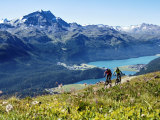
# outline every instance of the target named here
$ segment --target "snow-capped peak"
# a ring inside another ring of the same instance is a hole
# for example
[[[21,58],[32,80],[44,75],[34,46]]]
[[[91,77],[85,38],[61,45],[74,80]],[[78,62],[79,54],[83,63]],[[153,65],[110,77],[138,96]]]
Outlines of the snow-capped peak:
[[[5,23],[9,22],[9,20],[5,18],[6,19],[1,19],[0,21],[0,25],[1,23]]]
[[[138,35],[136,34],[141,35],[145,35],[143,34],[152,35],[159,35],[160,33],[160,26],[151,24],[143,23],[138,25],[124,26],[115,26],[113,27],[114,29],[123,33],[123,32],[132,34],[133,35]]]
[[[47,10],[47,11],[40,9],[42,10],[38,10],[37,12],[42,13],[51,13],[52,14],[50,10]]]
[[[160,29],[160,26],[151,24],[150,24],[143,23],[138,25],[124,26],[114,26],[113,28],[119,31],[130,32],[137,32],[144,31],[155,30]]]
[[[123,31],[128,32],[134,30],[132,29],[140,28],[141,24],[140,25],[136,25],[126,26],[113,26],[113,28],[119,31]]]
[[[41,10],[38,10],[38,12],[43,12],[42,8]]]
[[[32,19],[32,17],[35,21],[37,19],[41,19],[52,20],[57,18],[50,12],[52,11],[46,11],[40,10],[35,12],[34,12],[24,16],[23,19]]]
[[[100,28],[103,28],[108,27],[106,28],[110,27],[110,26],[102,24],[82,24],[82,26],[96,26]]]
[[[97,26],[102,28],[103,27],[110,27],[108,25],[100,24],[97,25]]]
[[[39,10],[24,16],[17,19],[13,19],[9,21],[7,19],[1,20],[0,19],[0,23],[3,23],[8,22],[6,23],[12,26],[19,27],[24,26],[22,27],[30,26],[34,26],[42,28],[45,26],[53,26],[51,25],[56,24],[58,23],[62,25],[63,26],[69,26],[69,24],[60,18],[55,16],[50,12],[52,11],[47,11]]]

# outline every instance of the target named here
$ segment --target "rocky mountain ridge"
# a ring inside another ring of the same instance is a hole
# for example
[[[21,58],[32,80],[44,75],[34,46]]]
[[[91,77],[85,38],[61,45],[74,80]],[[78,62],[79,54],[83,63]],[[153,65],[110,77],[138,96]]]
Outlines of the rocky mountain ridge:
[[[68,23],[60,18],[56,17],[49,11],[45,11],[41,10],[42,11],[37,11],[24,16],[22,18],[14,20],[7,20],[0,24],[0,31],[6,31],[20,39],[26,45],[30,48],[30,52],[32,56],[37,56],[39,60],[45,58],[59,62],[77,61],[81,62],[112,59],[122,59],[132,57],[136,57],[146,55],[150,55],[158,53],[159,47],[157,44],[159,44],[159,38],[155,38],[150,41],[150,39],[144,40],[140,40],[135,37],[131,35],[109,26],[105,25],[92,25],[82,26],[76,23]],[[155,46],[154,50],[151,46]]]

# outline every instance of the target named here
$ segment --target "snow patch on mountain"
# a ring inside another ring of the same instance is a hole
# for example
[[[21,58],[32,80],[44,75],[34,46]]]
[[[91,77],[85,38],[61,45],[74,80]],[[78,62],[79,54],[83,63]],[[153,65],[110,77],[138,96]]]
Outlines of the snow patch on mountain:
[[[9,22],[9,20],[5,18],[6,19],[1,19],[0,22],[0,24]]]
[[[136,25],[126,26],[113,26],[113,28],[119,31],[122,31],[129,32],[133,30],[141,27],[141,23],[140,25]]]
[[[117,30],[118,31],[128,32],[132,33],[145,32],[155,32],[160,31],[160,26],[151,24],[149,24],[143,23],[138,25],[124,26],[114,26],[113,28]]]

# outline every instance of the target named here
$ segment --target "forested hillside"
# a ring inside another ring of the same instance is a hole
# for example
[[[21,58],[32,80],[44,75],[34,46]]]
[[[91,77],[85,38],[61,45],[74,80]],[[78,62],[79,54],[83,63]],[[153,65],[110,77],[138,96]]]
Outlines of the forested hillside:
[[[139,71],[141,72],[136,73],[137,75],[142,74],[144,74],[152,72],[160,71],[160,57],[158,58],[157,58],[153,60],[143,68]]]

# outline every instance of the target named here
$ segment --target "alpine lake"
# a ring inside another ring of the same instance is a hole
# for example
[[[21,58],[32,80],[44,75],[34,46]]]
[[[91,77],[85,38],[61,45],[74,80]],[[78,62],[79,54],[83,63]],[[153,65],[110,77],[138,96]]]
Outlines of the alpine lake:
[[[147,64],[151,61],[159,57],[160,55],[158,54],[159,55],[151,56],[146,56],[142,57],[134,58],[119,60],[114,60],[100,61],[90,62],[86,64],[91,65],[93,65],[97,67],[104,68],[108,68],[112,70],[112,74],[113,73],[116,67],[119,67],[123,74],[124,73],[126,75],[133,75],[137,72],[139,71],[128,69],[129,70],[125,69],[124,70],[120,68],[124,68],[126,66],[141,64]],[[104,78],[96,79],[82,80],[84,81],[77,82],[74,84],[85,84],[83,83],[90,84],[95,84],[100,81],[105,81],[105,76]],[[114,79],[117,77],[113,75],[112,75],[112,79]]]

